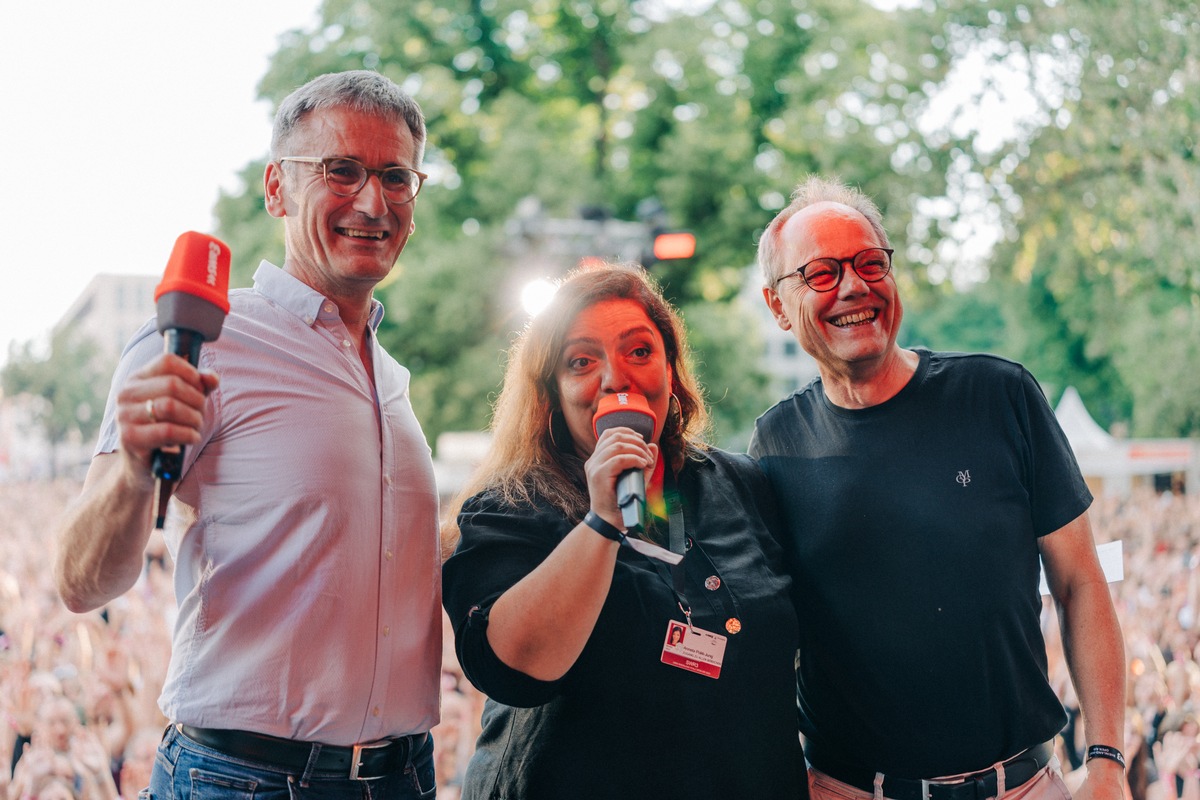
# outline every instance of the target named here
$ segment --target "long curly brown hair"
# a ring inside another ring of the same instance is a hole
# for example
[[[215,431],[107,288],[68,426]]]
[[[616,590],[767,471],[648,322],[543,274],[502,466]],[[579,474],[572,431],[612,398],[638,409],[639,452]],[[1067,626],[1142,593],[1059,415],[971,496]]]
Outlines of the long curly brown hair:
[[[683,323],[652,277],[639,265],[604,263],[577,268],[562,280],[550,304],[531,320],[509,350],[503,387],[494,407],[491,448],[481,465],[451,504],[442,527],[443,552],[449,555],[459,540],[457,517],[465,500],[486,489],[513,506],[531,503],[536,496],[550,503],[572,521],[581,519],[588,510],[589,502],[582,460],[576,453],[561,410],[555,373],[567,332],[580,313],[599,302],[624,298],[639,303],[662,335],[673,376],[671,409],[658,445],[667,463],[678,471],[686,458],[704,451],[710,421],[701,390],[692,373]]]

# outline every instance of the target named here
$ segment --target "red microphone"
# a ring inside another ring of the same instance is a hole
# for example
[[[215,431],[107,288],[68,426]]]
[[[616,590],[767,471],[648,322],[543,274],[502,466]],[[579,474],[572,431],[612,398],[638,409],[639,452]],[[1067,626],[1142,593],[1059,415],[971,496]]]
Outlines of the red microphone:
[[[617,393],[601,397],[593,422],[594,431],[597,437],[606,430],[619,427],[628,428],[639,434],[648,442],[652,437],[657,420],[644,395],[629,393]],[[628,532],[638,531],[643,528],[646,496],[644,475],[642,469],[631,469],[622,472],[617,481],[617,502],[621,510],[623,523]]]
[[[184,358],[194,366],[198,365],[202,342],[217,340],[229,309],[228,288],[231,256],[229,246],[214,237],[191,231],[181,235],[176,241],[161,282],[156,289],[157,328],[164,337],[164,351]],[[183,446],[155,450],[152,456],[152,473],[158,480],[158,498],[155,514],[156,528],[162,529],[165,520],[166,506],[173,484],[179,477],[183,463]]]

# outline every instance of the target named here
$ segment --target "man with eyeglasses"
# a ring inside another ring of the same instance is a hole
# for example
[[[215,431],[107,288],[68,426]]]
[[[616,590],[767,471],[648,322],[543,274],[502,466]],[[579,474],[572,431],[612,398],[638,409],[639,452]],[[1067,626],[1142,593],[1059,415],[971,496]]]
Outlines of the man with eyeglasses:
[[[765,299],[781,328],[792,332],[819,366],[819,377],[760,416],[749,449],[770,477],[786,521],[786,541],[801,629],[797,676],[798,706],[814,800],[984,800],[992,797],[1059,800],[1068,795],[1053,749],[1067,716],[1047,679],[1047,657],[1040,626],[1039,555],[1058,611],[1065,653],[1082,709],[1089,747],[1087,777],[1075,797],[1120,800],[1123,782],[1124,655],[1120,631],[1086,514],[1092,499],[1054,415],[1034,378],[1018,364],[995,356],[904,349],[896,343],[903,313],[890,248],[878,209],[867,196],[838,182],[814,176],[798,187],[790,205],[772,220],[758,243]]]
[[[435,787],[430,729],[438,722],[441,655],[440,561],[437,536],[437,500],[430,449],[410,406],[409,373],[380,347],[375,332],[384,312],[372,291],[389,274],[413,230],[414,202],[421,188],[425,125],[420,107],[392,81],[374,72],[356,71],[320,76],[287,96],[277,112],[264,184],[267,212],[283,221],[285,250],[282,268],[262,262],[251,289],[234,289],[220,338],[202,347],[200,369],[167,354],[152,321],[136,335],[123,354],[83,493],[68,511],[61,531],[57,578],[62,599],[75,612],[99,607],[135,584],[152,523],[151,451],[184,444],[186,459],[167,525],[179,610],[161,708],[169,720],[149,784],[153,797],[432,797]]]

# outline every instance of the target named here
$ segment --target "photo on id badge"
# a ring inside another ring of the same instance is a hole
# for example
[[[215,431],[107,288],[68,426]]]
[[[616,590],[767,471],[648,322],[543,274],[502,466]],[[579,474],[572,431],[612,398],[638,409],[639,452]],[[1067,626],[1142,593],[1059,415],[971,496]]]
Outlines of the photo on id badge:
[[[716,679],[719,675],[726,645],[726,637],[678,621],[672,620],[668,625],[664,640],[661,662],[668,665]]]

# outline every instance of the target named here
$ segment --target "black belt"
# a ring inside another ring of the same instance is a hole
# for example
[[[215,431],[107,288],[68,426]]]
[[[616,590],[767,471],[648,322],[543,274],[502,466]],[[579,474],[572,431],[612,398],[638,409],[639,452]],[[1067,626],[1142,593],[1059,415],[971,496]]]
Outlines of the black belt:
[[[883,776],[882,795],[891,800],[981,800],[997,797],[998,777],[995,767],[961,776],[923,780]],[[1053,742],[1047,742],[1030,748],[1002,763],[1005,776],[1005,791],[1017,788],[1032,779],[1049,763],[1054,753]],[[806,756],[813,768],[839,781],[864,791],[874,793],[876,773],[859,767],[830,763],[820,758],[819,749],[809,746],[806,750]],[[815,749],[819,758],[813,759]]]
[[[366,780],[378,778],[405,769],[412,752],[423,744],[428,734],[424,733],[350,746],[331,746],[279,738],[244,731],[197,728],[180,724],[177,730],[197,743],[231,756],[258,761],[287,770],[300,772],[307,769],[314,750],[319,749],[312,767],[313,771],[343,773],[351,780]]]

